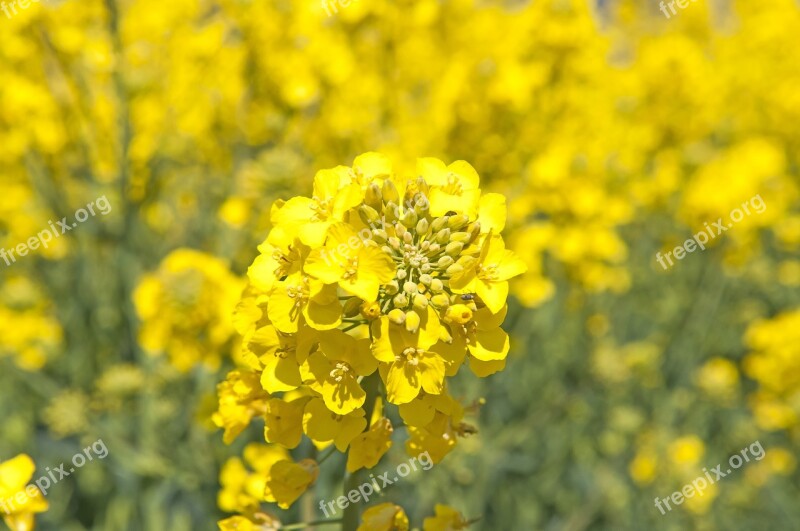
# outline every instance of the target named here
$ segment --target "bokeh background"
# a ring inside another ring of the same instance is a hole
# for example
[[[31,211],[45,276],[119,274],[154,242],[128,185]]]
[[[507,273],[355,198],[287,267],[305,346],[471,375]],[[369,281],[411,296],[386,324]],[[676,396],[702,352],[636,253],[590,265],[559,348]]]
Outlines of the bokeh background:
[[[50,510],[37,518],[39,530],[212,530],[225,514],[216,506],[221,465],[261,435],[255,429],[228,447],[209,419],[216,406],[215,387],[234,362],[238,341],[229,315],[268,228],[272,201],[309,193],[315,170],[345,164],[364,151],[380,151],[402,162],[421,156],[468,160],[480,172],[483,190],[507,194],[510,210],[505,237],[530,268],[514,285],[506,327],[513,337],[507,369],[487,379],[462,378],[453,396],[487,402],[471,416],[479,430],[432,470],[413,474],[386,493],[419,525],[439,501],[480,519],[474,529],[604,529],[800,529],[800,474],[796,464],[800,433],[800,54],[800,9],[794,0],[695,1],[667,19],[655,1],[611,0],[357,0],[329,16],[320,0],[45,0],[0,19],[0,247],[10,249],[99,197],[106,196],[113,211],[90,219],[50,246],[0,269],[0,462],[24,451],[36,459],[38,476],[101,437],[111,453],[50,489]],[[653,504],[757,440],[767,453],[662,517]],[[759,193],[767,206],[666,271],[654,259]],[[339,495],[342,462],[327,461],[312,501]],[[407,460],[398,443],[379,470]],[[286,523],[302,520],[303,503],[282,514]]]

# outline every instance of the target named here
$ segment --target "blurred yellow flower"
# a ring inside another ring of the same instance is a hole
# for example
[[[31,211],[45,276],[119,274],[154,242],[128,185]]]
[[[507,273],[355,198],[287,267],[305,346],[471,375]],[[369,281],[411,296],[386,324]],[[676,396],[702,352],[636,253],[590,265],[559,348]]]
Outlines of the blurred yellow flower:
[[[42,493],[35,485],[26,485],[31,479],[35,470],[34,461],[23,453],[11,459],[0,463],[0,513],[11,531],[32,531],[34,527],[34,514],[46,511],[49,505]]]
[[[408,531],[409,527],[409,521],[403,509],[395,504],[389,503],[381,503],[370,508],[365,511],[362,517],[362,522],[356,531]]]

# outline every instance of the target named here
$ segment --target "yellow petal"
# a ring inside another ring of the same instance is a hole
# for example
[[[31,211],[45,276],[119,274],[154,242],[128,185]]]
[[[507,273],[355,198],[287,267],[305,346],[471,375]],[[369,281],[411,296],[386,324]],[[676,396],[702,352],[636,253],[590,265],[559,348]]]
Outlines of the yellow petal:
[[[492,330],[478,330],[474,337],[475,341],[468,347],[471,355],[482,361],[492,361],[505,359],[508,353],[510,346],[508,334],[499,327]]]
[[[486,233],[490,232],[498,234],[505,228],[507,214],[506,199],[504,195],[495,193],[487,193],[481,197],[479,202],[478,217],[480,224],[481,232]]]
[[[489,282],[479,279],[475,286],[477,294],[486,305],[492,313],[496,313],[500,311],[506,303],[508,294],[508,281],[494,282]]]

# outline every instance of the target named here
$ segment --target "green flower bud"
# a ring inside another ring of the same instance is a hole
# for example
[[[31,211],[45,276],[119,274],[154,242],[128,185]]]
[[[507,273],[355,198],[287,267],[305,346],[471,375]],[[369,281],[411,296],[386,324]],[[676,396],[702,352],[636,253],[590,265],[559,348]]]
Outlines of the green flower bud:
[[[353,317],[359,313],[362,302],[358,297],[350,297],[345,303],[343,307],[343,315],[346,317]]]
[[[445,228],[440,231],[436,234],[435,241],[440,244],[444,245],[448,243],[450,239],[451,232],[449,228]]]
[[[392,280],[392,281],[387,284],[386,284],[385,288],[384,288],[387,295],[393,295],[398,293],[399,291],[399,285],[397,281],[398,280]]]
[[[475,221],[474,223],[470,224],[467,230],[471,236],[468,242],[470,244],[476,240],[480,234],[481,230],[481,226],[479,221]]]
[[[459,230],[463,227],[469,223],[469,216],[462,214],[460,215],[456,215],[449,218],[447,226],[452,230]]]
[[[382,244],[388,242],[388,235],[385,230],[381,229],[372,229],[372,237],[377,243]]]
[[[471,234],[467,232],[457,232],[452,234],[450,240],[456,242],[460,242],[465,244],[471,240]]]
[[[419,193],[418,195],[422,195],[425,196],[429,195],[429,186],[427,182],[422,176],[416,178],[416,187]]]
[[[381,208],[382,198],[381,189],[378,184],[373,182],[366,188],[365,193],[364,203],[376,210],[380,210]]]
[[[419,235],[426,235],[429,229],[429,222],[424,217],[417,222],[416,227],[416,233]]]
[[[404,226],[410,229],[414,227],[417,223],[418,217],[415,211],[411,210],[407,210],[403,216],[402,221]]]
[[[384,179],[382,189],[381,191],[383,199],[387,204],[390,203],[398,204],[400,199],[398,191],[393,182],[389,179]]]
[[[445,249],[445,253],[450,256],[455,257],[459,255],[463,249],[463,243],[457,241],[453,241],[448,244]]]
[[[443,256],[438,260],[437,264],[438,268],[443,269],[445,269],[452,265],[455,262],[453,258],[449,256]]]
[[[376,210],[365,204],[359,205],[358,212],[359,216],[363,222],[365,224],[370,227],[374,226],[376,224],[380,221],[380,216]]]
[[[437,233],[446,226],[448,221],[448,217],[438,217],[433,220],[431,224],[431,229],[433,233]]]
[[[398,220],[400,215],[399,208],[395,202],[389,201],[385,206],[383,210],[385,218],[388,222],[392,223]]]

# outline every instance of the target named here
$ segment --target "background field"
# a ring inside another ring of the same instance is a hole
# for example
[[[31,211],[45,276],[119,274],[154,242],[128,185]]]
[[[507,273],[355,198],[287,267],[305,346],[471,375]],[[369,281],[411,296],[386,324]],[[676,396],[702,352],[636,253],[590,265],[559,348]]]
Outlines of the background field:
[[[480,429],[432,470],[414,473],[386,493],[418,526],[438,502],[455,506],[486,530],[800,529],[800,475],[795,464],[800,437],[800,59],[800,7],[792,0],[690,2],[667,19],[655,2],[556,0],[520,1],[358,0],[328,17],[320,1],[238,0],[67,0],[36,3],[0,21],[0,248],[11,249],[101,196],[112,206],[108,215],[94,215],[51,244],[0,268],[0,462],[25,451],[36,460],[38,477],[101,437],[110,452],[50,489],[50,510],[37,518],[41,530],[212,530],[225,514],[216,508],[220,466],[263,433],[254,428],[228,447],[209,419],[216,406],[215,387],[232,364],[238,341],[226,316],[207,309],[241,290],[243,278],[269,228],[270,206],[275,199],[310,194],[315,170],[350,163],[360,153],[379,150],[404,165],[420,156],[469,161],[481,175],[483,189],[508,196],[507,242],[529,265],[529,272],[513,283],[506,329],[513,337],[507,370],[483,380],[461,374],[453,394],[467,403],[487,399],[469,418]],[[664,516],[653,504],[758,440],[766,453]],[[757,195],[766,206],[665,271],[655,259]],[[196,275],[164,286],[170,297],[135,302],[137,287],[176,248],[200,250]],[[281,517],[285,523],[320,514],[307,504],[340,495],[343,458],[327,460],[316,490]],[[377,469],[384,472],[404,460],[405,430],[395,430],[396,446]],[[228,272],[205,283],[217,259]]]

